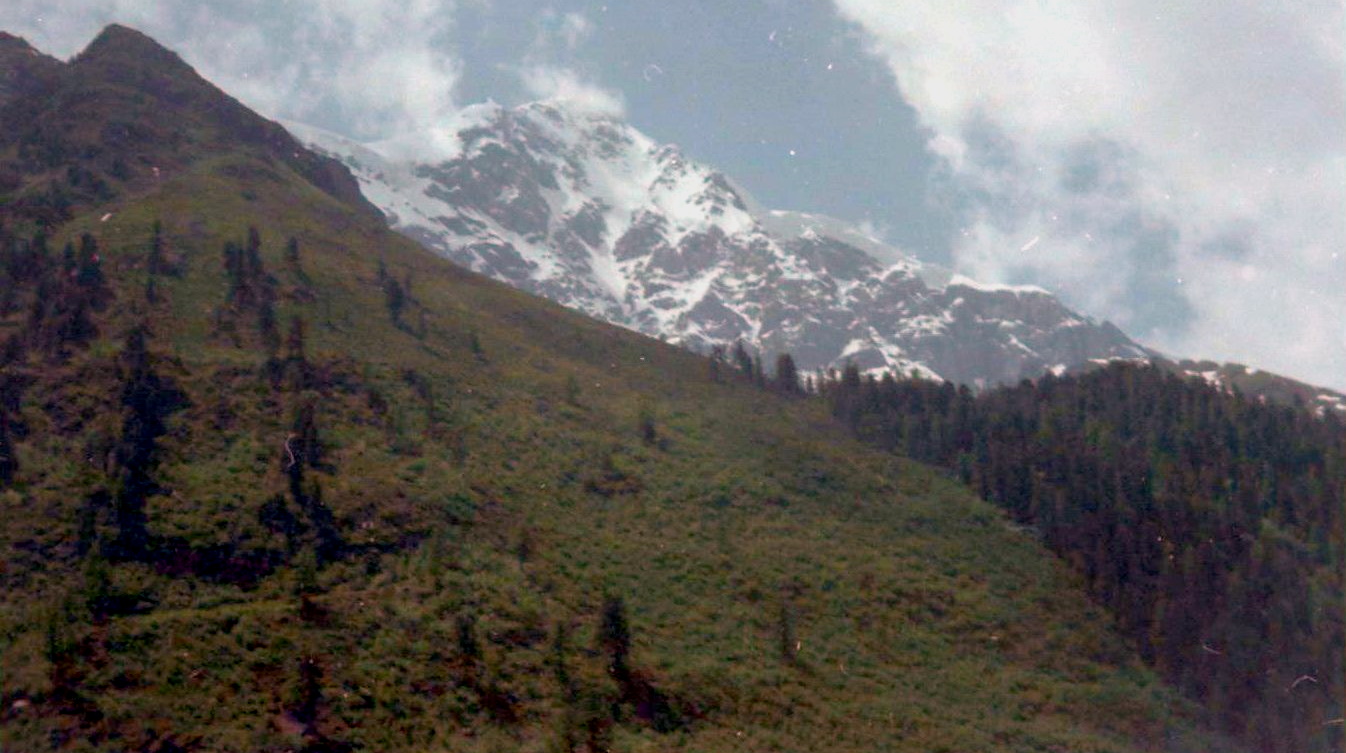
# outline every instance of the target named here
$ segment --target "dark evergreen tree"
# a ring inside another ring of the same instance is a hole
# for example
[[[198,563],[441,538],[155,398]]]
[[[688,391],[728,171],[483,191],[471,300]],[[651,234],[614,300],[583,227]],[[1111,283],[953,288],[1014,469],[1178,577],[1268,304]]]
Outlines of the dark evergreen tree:
[[[617,682],[619,686],[624,688],[630,683],[631,675],[630,663],[631,637],[623,599],[619,596],[609,596],[604,601],[599,633],[599,645],[609,660],[609,673]]]
[[[751,381],[755,375],[754,360],[747,350],[743,342],[739,340],[734,343],[732,351],[732,359],[736,368],[742,377]]]
[[[288,390],[297,393],[309,388],[312,383],[312,370],[306,356],[305,328],[303,319],[299,317],[292,317],[285,345],[285,355],[282,367],[282,375]]]
[[[264,522],[272,530],[285,533],[291,555],[301,547],[295,543],[302,540],[305,547],[310,547],[319,567],[342,557],[348,550],[332,510],[325,503],[321,484],[317,478],[308,477],[306,469],[320,469],[322,446],[317,429],[314,404],[306,400],[296,409],[292,430],[286,437],[280,453],[280,461],[286,477],[290,499],[303,518],[303,522],[289,510],[283,499],[271,499],[260,513]]]
[[[159,490],[153,474],[157,463],[157,439],[166,433],[165,419],[185,403],[184,397],[170,381],[160,376],[154,368],[148,348],[148,329],[140,324],[128,333],[119,361],[123,415],[121,435],[114,452],[116,466],[119,470],[117,487],[113,499],[113,511],[117,534],[110,546],[110,554],[116,558],[133,559],[145,556],[150,540],[144,506],[147,498]]]
[[[269,300],[265,300],[259,307],[257,313],[257,328],[268,367],[276,363],[281,343],[281,339],[274,304]]]
[[[237,306],[244,305],[246,278],[242,249],[235,242],[230,241],[225,243],[222,253],[222,259],[227,281],[226,301],[231,305]]]
[[[794,663],[797,658],[797,640],[795,632],[795,616],[793,607],[786,595],[782,594],[780,599],[777,620],[777,635],[779,655],[782,661],[788,664]]]
[[[403,323],[401,318],[407,302],[407,297],[402,285],[392,278],[387,276],[383,284],[383,288],[385,295],[385,305],[395,326],[402,327]]]
[[[307,363],[305,348],[305,329],[304,320],[299,317],[291,317],[289,330],[286,340],[286,360],[292,362]]]
[[[311,479],[304,487],[300,501],[315,537],[314,550],[320,566],[340,559],[345,553],[347,548],[344,538],[341,534],[334,514],[325,502],[321,485],[316,479]]]
[[[777,391],[786,394],[801,394],[801,389],[798,371],[793,358],[790,354],[784,353],[777,356],[774,379],[774,385]]]
[[[554,678],[568,704],[573,704],[578,694],[578,685],[570,672],[568,659],[569,647],[569,631],[564,623],[558,623],[554,632],[550,650],[550,662]]]
[[[249,226],[247,233],[247,239],[243,254],[245,276],[251,279],[259,279],[264,273],[264,263],[261,257],[261,242],[259,230],[254,226]]]
[[[11,434],[9,417],[6,410],[0,405],[0,486],[8,486],[12,484],[19,467],[17,455]]]
[[[146,259],[146,269],[151,278],[158,275],[169,274],[170,270],[165,251],[165,244],[162,233],[162,224],[156,219],[152,228],[152,237]]]
[[[74,281],[79,290],[78,297],[85,305],[96,310],[102,310],[111,299],[112,293],[102,271],[102,261],[96,240],[91,234],[85,233],[81,235],[78,255],[74,274]]]
[[[287,241],[285,251],[285,260],[292,273],[301,278],[305,277],[302,265],[299,242],[295,237],[291,236]]]
[[[315,405],[311,400],[305,400],[299,405],[294,414],[290,448],[292,456],[288,462],[302,464],[315,469],[321,467],[322,457],[322,444],[317,427]]]
[[[648,404],[642,404],[639,409],[638,414],[638,425],[641,438],[644,443],[649,446],[653,446],[657,444],[659,438],[653,409]]]
[[[714,345],[711,349],[708,366],[709,370],[708,375],[712,382],[721,382],[722,376],[726,360],[726,355],[723,346],[719,345]]]
[[[467,613],[461,613],[455,619],[455,629],[456,643],[458,656],[462,659],[472,663],[478,662],[482,657],[481,647],[477,635],[475,614]]]
[[[310,738],[319,737],[318,722],[323,703],[322,685],[323,671],[321,664],[316,657],[306,656],[301,659],[299,663],[295,705],[292,713],[296,721],[304,725],[304,736]]]
[[[241,247],[232,241],[225,243],[223,257],[228,286],[225,303],[236,312],[252,310],[275,298],[275,280],[267,273],[261,254],[261,242],[260,235],[255,227],[249,227],[245,245]]]

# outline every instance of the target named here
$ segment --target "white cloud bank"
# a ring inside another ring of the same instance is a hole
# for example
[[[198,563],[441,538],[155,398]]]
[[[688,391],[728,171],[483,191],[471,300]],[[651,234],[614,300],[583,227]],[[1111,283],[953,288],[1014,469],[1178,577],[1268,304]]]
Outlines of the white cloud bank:
[[[543,65],[535,65],[522,68],[519,73],[523,84],[529,95],[539,100],[548,100],[563,103],[573,110],[578,112],[621,118],[625,113],[625,106],[620,94],[605,89],[585,80],[572,70],[566,68]]]
[[[564,104],[571,109],[588,114],[620,118],[625,116],[625,101],[619,92],[605,89],[573,68],[576,53],[588,40],[594,30],[593,24],[583,14],[546,11],[538,18],[534,40],[524,56],[522,64],[516,70],[525,92],[534,99],[553,101]]]
[[[137,28],[178,53],[206,77],[267,116],[314,122],[359,138],[372,138],[428,127],[456,110],[453,91],[462,70],[447,41],[453,27],[455,0],[325,0],[319,3],[278,3],[271,0],[242,0],[228,3],[156,2],[149,0],[75,0],[59,3],[59,10],[45,0],[8,0],[0,5],[0,28],[27,38],[38,49],[65,58],[84,47],[104,24],[116,22]]]
[[[1346,25],[1342,3],[1317,0],[1295,3],[1056,0],[1028,3],[963,0],[895,5],[886,0],[834,0],[841,15],[856,24],[873,52],[888,64],[903,94],[932,132],[930,149],[945,159],[947,187],[970,219],[954,254],[959,270],[984,279],[1041,282],[1092,313],[1109,317],[1151,344],[1179,355],[1240,360],[1336,388],[1346,388],[1346,59],[1340,36]]]

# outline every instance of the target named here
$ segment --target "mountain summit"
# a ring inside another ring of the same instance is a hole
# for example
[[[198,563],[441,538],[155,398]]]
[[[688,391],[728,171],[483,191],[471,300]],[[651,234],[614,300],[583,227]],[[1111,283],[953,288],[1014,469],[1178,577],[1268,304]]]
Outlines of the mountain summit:
[[[284,128],[256,114],[200,76],[177,55],[138,31],[114,24],[106,28],[68,64],[40,54],[19,37],[0,36],[0,214],[0,220],[35,221],[50,227],[69,218],[78,209],[146,191],[220,150],[240,147],[293,169],[323,191],[371,216],[377,212],[361,195],[357,184],[340,164],[304,149]]]
[[[538,102],[510,109],[491,104],[466,108],[451,125],[378,143],[361,144],[301,124],[287,124],[303,141],[343,161],[397,229],[474,270],[623,326],[699,349],[741,340],[765,354],[790,352],[803,369],[825,369],[853,362],[865,370],[919,371],[955,382],[983,385],[1010,382],[1098,359],[1147,357],[1147,351],[1110,324],[1077,314],[1040,288],[982,284],[920,262],[842,222],[825,217],[764,209],[726,175],[685,157],[675,146],[659,144],[623,121],[577,112],[558,102]]]
[[[59,74],[62,64],[54,58],[41,53],[32,47],[22,38],[0,31],[0,107],[14,98],[31,92],[47,84]]]
[[[156,72],[165,77],[181,77],[188,80],[198,79],[194,70],[175,53],[162,46],[150,37],[134,29],[117,24],[111,24],[102,30],[73,61],[80,65],[101,65],[118,68],[125,74]]]

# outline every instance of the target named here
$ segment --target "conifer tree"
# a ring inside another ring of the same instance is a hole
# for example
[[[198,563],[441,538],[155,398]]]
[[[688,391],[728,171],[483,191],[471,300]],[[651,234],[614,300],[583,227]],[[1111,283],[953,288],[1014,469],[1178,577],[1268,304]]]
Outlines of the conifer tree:
[[[144,503],[159,488],[152,475],[157,462],[157,439],[167,431],[163,419],[182,406],[183,396],[171,383],[154,370],[147,345],[148,331],[144,325],[138,325],[129,332],[119,359],[123,413],[121,436],[114,453],[120,473],[113,506],[117,534],[112,546],[112,554],[119,558],[133,559],[144,555],[149,541]]]
[[[579,688],[570,672],[567,656],[569,651],[568,644],[569,632],[564,622],[559,622],[556,627],[550,649],[550,661],[555,681],[560,688],[567,703],[573,703]]]
[[[795,663],[797,656],[797,640],[795,634],[794,624],[795,618],[793,609],[786,595],[782,593],[779,604],[779,609],[777,623],[777,635],[779,652],[781,660],[788,664]]]
[[[742,340],[736,340],[732,350],[732,358],[736,368],[742,377],[749,380],[753,379],[755,371],[754,364],[754,360],[747,350]]]
[[[631,645],[631,638],[625,610],[624,602],[620,596],[609,596],[604,601],[599,633],[600,646],[609,658],[609,672],[623,690],[629,685],[631,676],[629,660]]]
[[[257,311],[257,328],[261,341],[267,364],[274,364],[280,348],[281,340],[274,304],[270,299],[263,301]]]
[[[293,421],[291,450],[293,454],[293,462],[313,468],[319,468],[321,463],[322,446],[316,422],[314,402],[305,399],[296,410]]]
[[[167,259],[165,253],[165,246],[162,231],[162,226],[159,220],[153,222],[151,243],[146,258],[146,268],[151,278],[157,275],[165,274],[169,272]]]
[[[9,418],[5,409],[0,405],[0,486],[8,486],[12,484],[19,467],[16,451],[11,435]]]
[[[787,394],[800,394],[799,374],[793,358],[789,353],[783,353],[777,356],[774,381],[777,391]]]
[[[466,662],[474,664],[480,660],[482,655],[480,643],[477,637],[476,624],[476,617],[470,613],[461,613],[455,619],[455,631],[457,652],[459,657]]]
[[[264,272],[264,266],[261,256],[261,243],[260,234],[255,226],[249,226],[247,233],[247,239],[243,257],[246,276],[252,279],[259,279]]]
[[[390,316],[395,326],[402,327],[403,323],[401,318],[407,302],[407,297],[402,285],[392,278],[387,276],[383,284],[385,296],[385,303]]]
[[[291,317],[289,332],[286,341],[286,357],[287,361],[306,363],[304,323],[302,317]]]
[[[318,727],[319,715],[324,702],[321,685],[324,673],[320,661],[314,656],[304,656],[299,662],[295,704],[293,714],[294,718],[304,725],[304,736],[310,738],[320,738]]]
[[[287,241],[285,251],[285,259],[293,274],[302,278],[304,274],[302,267],[299,242],[295,237],[291,236]]]
[[[222,251],[222,259],[227,281],[226,301],[231,305],[238,306],[245,304],[245,268],[242,249],[232,241],[226,241]]]
[[[88,306],[101,311],[111,298],[111,292],[102,270],[102,263],[96,240],[90,233],[81,234],[79,250],[76,263],[74,280],[80,291],[79,297]]]
[[[725,351],[722,345],[714,345],[711,349],[708,366],[709,370],[709,377],[711,381],[716,382],[721,381],[726,358]]]
[[[299,317],[293,317],[290,322],[289,331],[286,338],[283,368],[283,376],[287,389],[293,392],[301,392],[310,386],[311,378],[311,369],[306,357],[305,328],[303,319]]]
[[[658,431],[656,425],[654,412],[651,406],[642,403],[638,412],[638,424],[641,437],[643,442],[649,446],[653,446],[658,443]]]

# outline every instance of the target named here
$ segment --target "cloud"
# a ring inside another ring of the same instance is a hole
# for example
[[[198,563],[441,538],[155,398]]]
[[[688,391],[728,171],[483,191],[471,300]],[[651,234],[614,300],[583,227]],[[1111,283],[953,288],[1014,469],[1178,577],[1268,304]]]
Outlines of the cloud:
[[[574,110],[588,114],[616,117],[624,117],[625,105],[619,93],[608,90],[583,79],[575,72],[567,68],[544,65],[532,65],[520,69],[520,78],[528,94],[540,100],[548,100],[562,103]]]
[[[1346,54],[1337,39],[1346,17],[1340,4],[1319,0],[1293,4],[1064,1],[1009,4],[980,0],[905,5],[899,10],[884,0],[833,0],[842,16],[855,23],[871,51],[888,65],[903,94],[932,133],[928,148],[942,159],[941,193],[966,221],[954,252],[957,267],[974,276],[1046,284],[1089,312],[1111,318],[1152,344],[1179,354],[1245,361],[1339,388],[1346,385],[1346,163]]]
[[[117,22],[140,29],[175,51],[210,80],[268,116],[313,122],[358,138],[374,138],[428,127],[456,110],[453,92],[462,72],[449,37],[453,30],[456,0],[326,0],[322,4],[282,3],[254,0],[229,3],[147,2],[132,0],[76,0],[62,3],[58,13],[42,0],[9,0],[0,11],[0,27],[28,38],[38,48],[64,58],[79,50],[107,23]]]
[[[537,38],[534,43],[534,48],[559,47],[568,52],[574,52],[587,40],[593,31],[593,25],[583,14],[572,12],[561,14],[551,9],[542,13],[539,20]]]
[[[522,62],[515,70],[527,95],[535,99],[561,103],[573,110],[589,114],[621,118],[625,116],[625,102],[620,92],[605,88],[577,70],[575,65],[580,49],[594,31],[593,25],[583,14],[546,11],[539,16],[533,41],[522,57]]]

